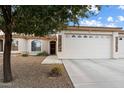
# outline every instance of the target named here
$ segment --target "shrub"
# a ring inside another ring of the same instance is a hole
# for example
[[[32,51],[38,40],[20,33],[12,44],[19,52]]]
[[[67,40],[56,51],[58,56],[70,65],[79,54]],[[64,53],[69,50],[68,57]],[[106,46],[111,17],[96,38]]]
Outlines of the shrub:
[[[23,57],[28,57],[28,54],[22,54]]]
[[[60,67],[55,67],[51,70],[50,75],[51,76],[52,76],[56,77],[62,75],[62,71]]]
[[[42,52],[37,54],[37,56],[48,56],[48,53],[45,51]]]

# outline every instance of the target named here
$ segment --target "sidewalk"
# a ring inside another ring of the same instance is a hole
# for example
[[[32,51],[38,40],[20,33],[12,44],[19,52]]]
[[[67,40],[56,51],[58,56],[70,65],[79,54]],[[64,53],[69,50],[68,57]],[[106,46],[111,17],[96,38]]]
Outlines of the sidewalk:
[[[46,59],[40,64],[62,64],[62,61],[57,58],[57,56],[54,55],[50,56],[46,57]]]

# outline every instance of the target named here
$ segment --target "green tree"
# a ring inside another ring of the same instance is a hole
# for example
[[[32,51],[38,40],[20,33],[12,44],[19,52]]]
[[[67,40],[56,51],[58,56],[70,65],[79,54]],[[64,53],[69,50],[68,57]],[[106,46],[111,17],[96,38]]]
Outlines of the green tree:
[[[61,31],[63,28],[67,26],[70,21],[74,22],[74,24],[78,24],[79,17],[80,18],[87,18],[96,14],[92,11],[89,10],[93,7],[89,5],[71,6],[73,5],[65,6],[54,6],[50,5],[44,6],[14,6],[6,5],[8,6],[2,5],[4,6],[0,6],[0,30],[1,28],[5,35],[5,38],[4,52],[3,61],[3,68],[4,82],[8,82],[12,81],[11,62],[11,50],[12,36],[12,32],[28,34],[33,34],[37,36],[41,36],[53,33],[56,33],[57,31]],[[99,6],[95,6],[98,8],[99,11],[101,7]]]

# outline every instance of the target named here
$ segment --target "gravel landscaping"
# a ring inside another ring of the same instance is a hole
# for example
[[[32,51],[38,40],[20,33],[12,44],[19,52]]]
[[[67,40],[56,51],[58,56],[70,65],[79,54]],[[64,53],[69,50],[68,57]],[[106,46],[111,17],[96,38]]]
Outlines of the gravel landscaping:
[[[12,56],[12,67],[13,81],[9,83],[3,83],[3,66],[2,57],[0,57],[0,87],[3,88],[73,88],[72,82],[71,81],[63,65],[61,64],[44,65],[40,63],[44,60],[45,57],[39,56],[41,57],[33,56],[26,57],[16,56]],[[62,76],[58,77],[51,77],[50,78],[49,73],[53,67],[56,67],[54,66],[59,66],[62,70]]]

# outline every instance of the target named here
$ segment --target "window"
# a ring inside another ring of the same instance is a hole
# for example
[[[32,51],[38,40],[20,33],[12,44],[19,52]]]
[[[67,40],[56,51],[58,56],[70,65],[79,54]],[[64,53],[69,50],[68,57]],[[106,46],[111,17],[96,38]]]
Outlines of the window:
[[[122,38],[119,38],[119,40],[122,40]]]
[[[12,51],[18,51],[18,40],[13,39],[12,42]]]
[[[31,42],[31,50],[34,51],[41,51],[41,42],[37,40],[35,40]]]
[[[77,36],[73,35],[72,34],[72,38],[75,38]]]
[[[60,35],[58,35],[58,52],[62,52],[62,36]]]
[[[115,52],[118,52],[118,37],[115,37]]]
[[[84,37],[85,38],[87,38],[86,34]]]

